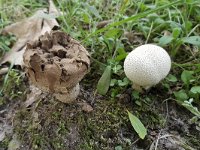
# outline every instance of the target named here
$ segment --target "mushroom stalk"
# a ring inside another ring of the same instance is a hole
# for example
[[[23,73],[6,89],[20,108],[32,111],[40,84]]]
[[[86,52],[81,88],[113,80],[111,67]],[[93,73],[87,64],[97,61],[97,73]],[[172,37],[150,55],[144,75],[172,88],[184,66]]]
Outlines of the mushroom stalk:
[[[80,91],[80,89],[79,82],[77,85],[65,91],[60,92],[52,94],[57,98],[55,99],[57,99],[65,103],[66,103],[66,99],[68,103],[69,102],[70,102],[76,99]]]

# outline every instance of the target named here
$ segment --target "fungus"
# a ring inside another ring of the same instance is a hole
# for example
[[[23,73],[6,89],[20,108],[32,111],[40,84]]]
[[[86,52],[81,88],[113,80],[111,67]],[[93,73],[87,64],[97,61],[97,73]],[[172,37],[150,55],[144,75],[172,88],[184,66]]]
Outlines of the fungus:
[[[158,46],[151,44],[145,44],[147,45],[142,45],[138,47],[128,54],[124,62],[124,71],[127,77],[132,81],[133,85],[132,87],[137,90],[141,90],[141,88],[149,89],[151,87],[155,85],[165,78],[169,72],[171,67],[171,61],[170,57],[166,51],[162,48]]]
[[[51,31],[50,33],[46,32],[44,35],[40,36],[38,40],[32,42],[27,44],[27,47],[23,56],[25,70],[29,79],[32,83],[38,87],[43,90],[52,93],[59,100],[63,102],[68,103],[73,102],[77,97],[79,93],[80,88],[79,87],[79,83],[84,76],[87,72],[90,65],[89,54],[83,46],[79,42],[75,40],[65,33],[60,31]]]

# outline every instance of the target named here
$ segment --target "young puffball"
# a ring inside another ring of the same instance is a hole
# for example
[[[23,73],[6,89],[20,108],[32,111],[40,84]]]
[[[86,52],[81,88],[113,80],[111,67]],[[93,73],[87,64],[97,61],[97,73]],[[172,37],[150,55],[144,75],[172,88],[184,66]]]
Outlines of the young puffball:
[[[141,87],[147,89],[155,85],[165,78],[169,72],[171,67],[171,61],[170,57],[166,51],[162,48],[158,46],[151,44],[145,44],[147,45],[142,45],[138,47],[128,54],[128,55],[125,60],[124,65],[124,71],[127,77],[132,81],[133,85],[132,87],[137,90],[141,91]]]

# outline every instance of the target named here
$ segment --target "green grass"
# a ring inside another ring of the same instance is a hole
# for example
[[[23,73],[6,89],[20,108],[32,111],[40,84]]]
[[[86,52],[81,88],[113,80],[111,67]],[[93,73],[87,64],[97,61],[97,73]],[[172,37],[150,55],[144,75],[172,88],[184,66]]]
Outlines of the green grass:
[[[33,1],[29,0],[15,0],[17,1],[9,0],[1,0],[0,3],[0,12],[1,10],[0,19],[0,26],[1,28],[4,27],[9,24],[14,22],[19,21],[22,19],[26,18],[26,17],[31,15],[37,10],[41,8],[47,7],[48,5],[48,3],[44,1],[37,0]]]
[[[170,100],[175,101],[180,105],[182,109],[192,116],[199,117],[199,112],[196,108],[200,107],[200,78],[199,74],[200,70],[200,22],[200,0],[180,0],[176,1],[168,0],[138,0],[134,1],[128,0],[98,0],[55,0],[56,7],[63,13],[57,18],[62,30],[68,33],[74,38],[79,40],[87,49],[90,53],[92,63],[90,72],[86,77],[82,83],[87,87],[94,88],[96,91],[97,84],[103,73],[105,82],[106,80],[108,90],[105,98],[113,102],[117,102],[119,96],[127,89],[131,87],[131,83],[125,76],[123,69],[123,63],[126,56],[129,52],[141,44],[150,43],[154,43],[163,47],[170,55],[173,61],[171,70],[169,76],[152,90],[161,89],[162,94],[151,91],[152,94],[142,94],[132,91],[132,100],[134,107],[136,104],[138,112],[131,111],[137,114],[141,119],[145,126],[156,126],[155,121],[160,127],[163,122],[162,116],[161,122],[157,122],[159,117],[153,114],[146,120],[141,117],[142,110],[142,106],[148,103],[152,104],[156,100],[166,101]],[[48,2],[36,0],[33,1],[29,0],[8,0],[0,0],[0,27],[2,28],[7,25],[15,22],[30,16],[38,9],[48,6]],[[9,51],[9,48],[16,39],[8,37],[0,36],[0,54],[2,55]],[[105,20],[112,20],[110,24],[100,29],[97,28],[98,23]],[[36,136],[34,141],[35,145],[41,145],[41,143],[40,136]],[[87,141],[88,144],[82,146],[89,149],[91,141]],[[57,139],[52,143],[62,146]],[[155,120],[153,124],[148,120]],[[106,68],[112,68],[108,71],[105,71]],[[15,75],[12,79],[16,79]]]

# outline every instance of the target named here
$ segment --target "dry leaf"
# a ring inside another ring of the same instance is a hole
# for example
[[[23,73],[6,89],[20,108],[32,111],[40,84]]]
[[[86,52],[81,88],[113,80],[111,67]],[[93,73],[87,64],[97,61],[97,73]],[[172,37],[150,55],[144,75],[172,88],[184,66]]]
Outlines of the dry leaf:
[[[164,135],[160,136],[159,134],[158,139],[155,140],[151,145],[149,149],[151,150],[158,149],[171,149],[176,150],[174,149],[179,150],[186,150],[184,149],[194,150],[194,148],[193,148],[186,143],[184,138],[180,137],[180,135],[177,135],[169,134],[165,132]]]
[[[83,111],[88,113],[93,111],[93,110],[92,106],[85,102],[81,102],[83,103],[78,103],[81,107],[82,105],[82,109]]]
[[[9,68],[7,67],[5,68],[1,68],[0,71],[0,75],[2,75],[6,74],[9,70]]]
[[[104,27],[112,22],[112,20],[106,20],[102,21],[97,24],[97,28],[99,29]]]
[[[5,136],[5,131],[3,131],[1,132],[0,130],[0,142],[4,140]]]
[[[0,116],[0,142],[4,140],[7,134],[11,134],[13,130],[12,126],[8,124],[6,123],[8,122],[6,122],[8,118],[4,119],[6,118],[1,118]]]
[[[133,32],[129,32],[125,31],[124,34],[124,36],[128,39],[130,43],[135,44],[137,44],[142,45],[144,40],[142,38],[142,34],[140,33]]]
[[[38,39],[38,37],[46,32],[49,32],[54,26],[58,26],[58,24],[55,18],[55,17],[59,15],[59,13],[56,9],[55,6],[51,0],[49,2],[50,5],[48,14],[47,12],[46,14],[46,9],[40,10],[39,10],[31,17],[24,20],[20,22],[18,22],[4,28],[2,32],[2,33],[7,34],[5,33],[10,33],[14,34],[17,38],[17,40],[13,47],[12,47],[10,52],[8,52],[0,62],[0,64],[2,64],[8,62],[15,64],[13,65],[18,65],[22,66],[23,64],[23,54],[26,47],[26,43],[30,41]]]
[[[31,93],[27,95],[27,98],[24,104],[26,106],[24,107],[29,107],[31,105],[37,100],[38,100],[38,99],[42,93],[42,91],[38,88],[32,85],[30,87]]]

